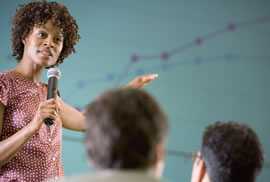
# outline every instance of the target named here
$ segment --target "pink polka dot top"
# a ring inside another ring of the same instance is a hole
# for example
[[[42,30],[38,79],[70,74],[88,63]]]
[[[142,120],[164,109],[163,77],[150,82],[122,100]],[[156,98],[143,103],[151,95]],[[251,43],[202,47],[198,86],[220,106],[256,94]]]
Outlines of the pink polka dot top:
[[[41,127],[23,146],[10,161],[0,167],[0,182],[37,182],[46,181],[47,179],[56,178],[63,176],[63,169],[61,161],[62,128],[61,122],[55,122],[51,127],[47,127],[44,123]],[[3,118],[2,129],[0,137],[0,142],[11,136],[24,127],[31,121],[34,116],[40,102],[46,99],[47,95],[47,86],[43,83],[38,84],[13,71],[8,71],[0,74],[0,102],[4,105],[5,109]]]

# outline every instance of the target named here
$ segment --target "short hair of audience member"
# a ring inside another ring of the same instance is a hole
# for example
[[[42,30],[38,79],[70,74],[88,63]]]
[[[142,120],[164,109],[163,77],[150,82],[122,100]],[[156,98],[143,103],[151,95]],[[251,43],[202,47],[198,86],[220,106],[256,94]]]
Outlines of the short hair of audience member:
[[[207,127],[203,135],[202,143],[201,152],[202,157],[205,162],[207,172],[209,176],[211,182],[254,182],[257,175],[260,172],[263,165],[263,153],[261,145],[258,138],[256,134],[249,126],[235,122],[231,121],[229,122],[217,122]]]
[[[157,160],[156,151],[156,146],[161,143],[163,143],[167,135],[168,125],[166,117],[159,105],[152,96],[150,96],[147,92],[140,89],[124,88],[126,89],[115,89],[105,92],[94,101],[87,106],[85,114],[88,127],[86,134],[86,146],[88,155],[96,167],[102,169],[119,169],[123,170],[136,169],[147,169],[152,167]]]

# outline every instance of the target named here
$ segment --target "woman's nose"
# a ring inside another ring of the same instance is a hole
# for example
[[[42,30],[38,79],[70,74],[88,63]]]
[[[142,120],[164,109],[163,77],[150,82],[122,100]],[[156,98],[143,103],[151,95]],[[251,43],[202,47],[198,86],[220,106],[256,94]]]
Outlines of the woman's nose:
[[[43,45],[47,47],[53,48],[54,46],[54,45],[53,41],[49,38],[48,37],[45,41],[44,39]]]

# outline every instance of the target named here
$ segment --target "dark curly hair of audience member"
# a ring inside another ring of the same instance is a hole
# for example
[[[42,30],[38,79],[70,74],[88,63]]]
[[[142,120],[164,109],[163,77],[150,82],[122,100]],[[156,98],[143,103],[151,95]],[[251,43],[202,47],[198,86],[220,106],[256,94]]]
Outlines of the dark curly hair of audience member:
[[[13,55],[19,62],[22,58],[24,49],[24,45],[22,41],[32,30],[34,26],[39,25],[45,24],[48,20],[52,20],[53,24],[61,29],[63,36],[64,40],[63,44],[63,48],[59,57],[57,61],[57,65],[58,64],[62,63],[64,59],[70,55],[70,54],[75,53],[75,47],[74,49],[75,44],[79,41],[80,37],[78,33],[78,26],[75,20],[69,13],[66,7],[60,3],[54,2],[48,2],[44,0],[42,1],[34,1],[29,3],[25,5],[21,5],[16,11],[16,14],[13,19],[12,26],[12,47]]]
[[[211,182],[254,182],[256,177],[261,170],[264,161],[262,148],[258,138],[256,134],[249,126],[235,122],[231,121],[229,122],[217,122],[213,124],[208,126],[205,131],[203,137],[201,150],[201,154],[206,164],[206,168]]]
[[[95,166],[102,169],[147,169],[152,165],[156,159],[156,145],[163,143],[166,137],[168,128],[167,118],[157,102],[149,94],[142,90],[136,89],[117,89],[115,90],[107,91],[94,101],[87,106],[85,114],[88,127],[86,135],[86,146],[88,154]]]

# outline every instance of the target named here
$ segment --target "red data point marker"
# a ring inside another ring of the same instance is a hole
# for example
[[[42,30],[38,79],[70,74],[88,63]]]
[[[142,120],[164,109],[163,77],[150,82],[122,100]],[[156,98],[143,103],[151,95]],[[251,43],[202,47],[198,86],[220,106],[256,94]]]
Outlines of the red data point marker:
[[[166,52],[162,52],[164,53],[161,53],[160,58],[163,60],[168,60],[169,56],[170,55]]]
[[[197,38],[195,41],[195,42],[197,45],[201,45],[203,43],[203,39],[201,38]]]
[[[139,60],[139,56],[137,54],[133,54],[131,57],[131,61],[134,62],[140,61]]]
[[[236,29],[236,25],[232,23],[231,22],[228,26],[228,30],[230,31],[234,31]]]

